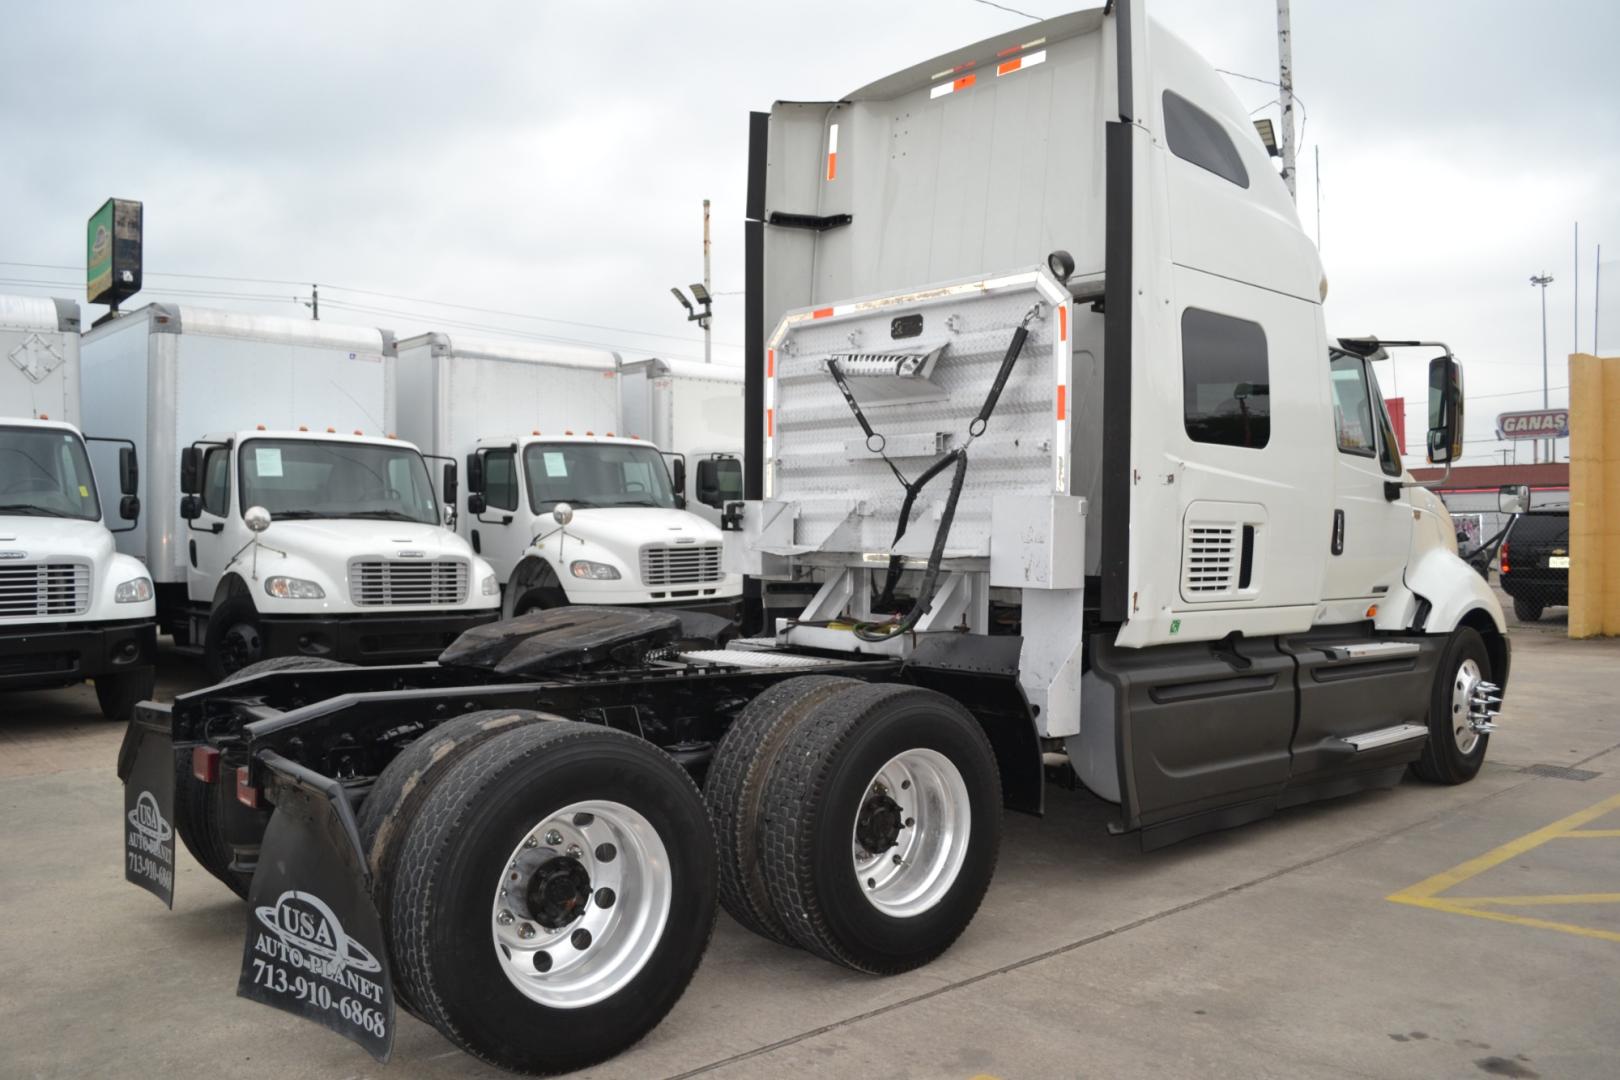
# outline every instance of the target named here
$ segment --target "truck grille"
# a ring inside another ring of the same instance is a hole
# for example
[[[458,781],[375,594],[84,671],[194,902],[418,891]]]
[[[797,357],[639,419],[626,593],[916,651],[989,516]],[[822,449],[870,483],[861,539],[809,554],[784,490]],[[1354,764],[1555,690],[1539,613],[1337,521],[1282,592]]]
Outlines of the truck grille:
[[[444,559],[427,561],[385,560],[356,560],[349,562],[350,599],[357,606],[408,605],[455,605],[465,602],[468,589],[468,564],[462,559]]]
[[[83,614],[89,609],[90,591],[90,569],[88,565],[77,563],[48,563],[24,565],[0,565],[0,617],[74,616]]]
[[[651,587],[722,582],[724,576],[721,566],[721,544],[709,544],[645,546],[640,551],[640,566],[643,583]]]

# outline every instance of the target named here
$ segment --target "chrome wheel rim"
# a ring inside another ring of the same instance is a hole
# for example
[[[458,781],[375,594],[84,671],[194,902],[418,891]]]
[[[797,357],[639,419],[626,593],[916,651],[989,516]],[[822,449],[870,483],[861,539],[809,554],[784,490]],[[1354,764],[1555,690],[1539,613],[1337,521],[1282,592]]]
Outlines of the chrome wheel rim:
[[[1454,676],[1452,689],[1450,723],[1455,743],[1460,753],[1466,756],[1474,750],[1480,738],[1480,734],[1472,724],[1470,715],[1472,699],[1476,689],[1483,680],[1481,669],[1476,661],[1470,658],[1463,661]]]
[[[650,960],[666,928],[673,895],[673,881],[667,850],[655,827],[639,811],[616,801],[590,800],[564,806],[536,824],[507,858],[496,886],[490,922],[495,954],[508,980],[529,999],[551,1008],[580,1008],[607,999],[625,987]]]
[[[934,908],[952,887],[966,858],[971,829],[971,810],[967,786],[959,770],[948,758],[934,750],[918,748],[898,753],[881,768],[863,790],[851,836],[853,870],[862,895],[879,911],[896,918],[914,917]]]

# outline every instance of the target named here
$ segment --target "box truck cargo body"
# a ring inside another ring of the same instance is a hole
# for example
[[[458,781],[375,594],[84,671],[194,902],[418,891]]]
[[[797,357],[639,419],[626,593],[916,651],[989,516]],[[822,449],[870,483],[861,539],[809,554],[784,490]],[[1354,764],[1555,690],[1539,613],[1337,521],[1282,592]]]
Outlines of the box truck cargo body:
[[[99,484],[86,440],[79,430],[81,382],[79,316],[76,302],[0,295],[0,690],[63,686],[93,678],[101,707],[109,718],[130,719],[135,703],[151,693],[155,611],[152,584],[140,561],[116,552],[111,528],[128,528],[139,515],[139,504],[131,500],[138,460],[132,446],[89,442],[109,448],[112,466],[100,472],[118,485]]]
[[[492,618],[497,599],[486,592],[489,567],[443,524],[424,460],[414,446],[395,438],[393,336],[377,329],[166,305],[150,305],[92,330],[84,339],[88,416],[143,446],[149,465],[143,477],[144,527],[121,537],[120,549],[144,559],[158,587],[160,621],[179,641],[202,647],[216,673],[284,653],[355,662],[430,657],[464,628]],[[393,575],[401,587],[373,594],[374,579]],[[273,524],[259,531],[251,509],[268,509]]]
[[[682,455],[684,470],[683,494],[688,509],[719,525],[724,503],[742,498],[743,370],[725,365],[656,358],[622,363],[619,382],[621,428],[651,439],[664,451]]]
[[[281,895],[320,898],[364,956],[404,958],[373,982],[380,1015],[315,1017],[385,1058],[393,988],[461,1048],[518,1071],[553,1074],[586,1067],[629,1046],[669,1012],[701,959],[717,904],[758,935],[874,976],[912,971],[936,959],[968,928],[992,883],[1005,809],[1041,813],[1046,779],[1087,786],[1147,848],[1259,818],[1291,805],[1397,784],[1409,769],[1433,784],[1469,782],[1483,766],[1511,659],[1499,604],[1459,557],[1445,508],[1411,474],[1376,417],[1370,359],[1392,344],[1430,349],[1429,458],[1447,466],[1462,452],[1462,369],[1441,343],[1327,340],[1321,264],[1244,108],[1208,63],[1147,15],[1142,0],[1020,25],[893,73],[832,102],[782,101],[749,123],[745,499],[725,509],[728,563],[766,585],[810,586],[813,596],[744,641],[659,611],[563,608],[477,630],[436,663],[369,673],[274,674],[143,714],[126,747],[126,805],[163,789],[177,752],[217,753],[277,807],[269,821],[224,822],[221,843],[264,867],[244,890],[263,911]],[[343,826],[358,791],[361,817],[388,824],[368,843]],[[300,998],[270,986],[252,997],[309,1016]],[[242,984],[265,963],[249,930]],[[1048,896],[1058,918],[1085,900]]]
[[[506,614],[565,604],[660,605],[733,610],[741,579],[720,569],[721,537],[717,526],[684,508],[679,486],[687,473],[682,459],[624,422],[619,356],[613,353],[552,344],[469,339],[435,332],[399,343],[398,376],[401,433],[433,453],[466,461],[466,482],[458,506],[457,530],[491,563],[504,586]]]

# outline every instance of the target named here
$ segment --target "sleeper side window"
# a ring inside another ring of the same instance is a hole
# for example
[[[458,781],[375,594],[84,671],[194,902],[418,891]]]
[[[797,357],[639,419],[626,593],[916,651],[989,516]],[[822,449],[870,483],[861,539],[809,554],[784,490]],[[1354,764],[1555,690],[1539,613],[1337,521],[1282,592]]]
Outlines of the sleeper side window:
[[[1166,143],[1174,155],[1215,174],[1242,188],[1249,188],[1249,178],[1236,145],[1217,119],[1175,92],[1166,90],[1162,97]]]
[[[230,472],[229,466],[230,450],[225,447],[212,447],[205,453],[203,468],[202,508],[207,512],[218,517],[227,517],[229,512]]]
[[[516,510],[519,502],[519,490],[515,466],[515,452],[509,448],[486,451],[484,465],[485,494],[487,506],[494,509]]]
[[[1198,442],[1256,449],[1265,447],[1269,441],[1270,406],[1268,353],[1264,329],[1256,322],[1189,307],[1182,315],[1182,353],[1184,380],[1184,426],[1189,437]]]
[[[1369,388],[1364,361],[1360,357],[1336,351],[1331,354],[1331,381],[1338,448],[1341,452],[1374,458],[1377,452],[1373,401]]]

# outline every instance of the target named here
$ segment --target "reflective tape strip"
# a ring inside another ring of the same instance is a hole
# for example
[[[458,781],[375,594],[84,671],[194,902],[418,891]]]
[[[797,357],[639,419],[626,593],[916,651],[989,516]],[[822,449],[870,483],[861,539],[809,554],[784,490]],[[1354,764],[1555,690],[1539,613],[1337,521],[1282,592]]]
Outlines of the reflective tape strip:
[[[1059,322],[1059,337],[1060,341],[1066,341],[1068,336],[1068,330],[1067,305],[1060,305],[1058,308]]]
[[[831,181],[836,179],[838,124],[831,124],[829,131],[827,162],[827,180]]]
[[[1056,388],[1056,420],[1061,421],[1066,420],[1066,386],[1063,384],[1058,384]]]
[[[766,408],[766,436],[769,438],[774,436],[774,409]]]
[[[1046,58],[1046,51],[1043,50],[1003,62],[997,68],[998,77],[1029,67],[1042,63]]]
[[[942,83],[932,88],[930,92],[930,97],[935,99],[952,93],[972,87],[976,82],[976,74],[968,74],[948,83]]]
[[[774,349],[767,349],[767,378],[774,378],[775,370],[775,364],[774,359],[775,353]]]
[[[814,310],[811,316],[814,319],[818,319],[830,317],[835,313],[834,307],[827,307]]]

